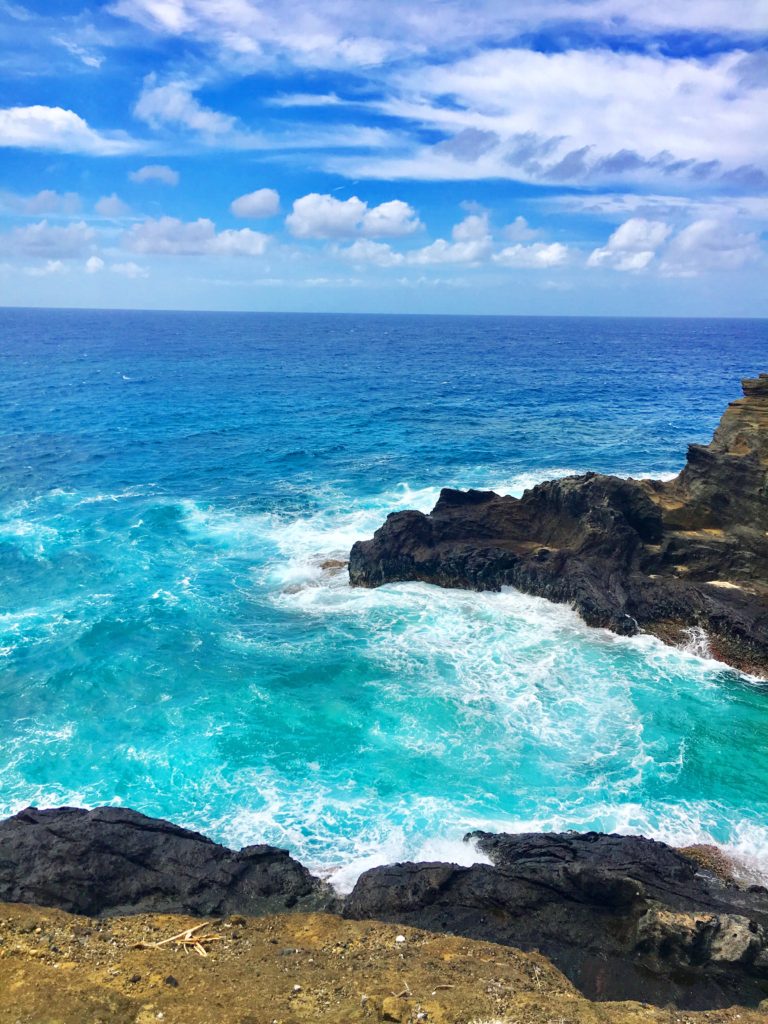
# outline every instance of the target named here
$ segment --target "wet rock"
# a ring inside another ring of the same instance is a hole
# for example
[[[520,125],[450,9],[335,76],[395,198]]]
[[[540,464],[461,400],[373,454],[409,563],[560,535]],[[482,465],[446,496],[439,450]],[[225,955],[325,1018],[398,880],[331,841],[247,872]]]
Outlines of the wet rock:
[[[390,515],[371,540],[357,542],[350,553],[349,576],[353,586],[375,587],[388,582],[418,580],[449,587],[494,591],[506,585],[576,607],[587,623],[630,636],[643,628],[673,642],[683,641],[690,626],[705,628],[712,654],[747,671],[768,672],[768,373],[743,382],[744,397],[729,405],[709,446],[690,445],[685,469],[673,481],[632,480],[592,473],[541,483],[518,499],[489,492],[444,490],[430,515],[410,510]]]
[[[90,915],[149,912],[166,912],[215,915],[233,912],[256,914],[283,911],[289,906],[305,910],[327,905],[331,897],[326,887],[285,851],[267,845],[249,846],[236,853],[195,832],[126,809],[104,807],[90,811],[74,808],[43,810],[29,808],[0,823],[0,901],[32,903]]]

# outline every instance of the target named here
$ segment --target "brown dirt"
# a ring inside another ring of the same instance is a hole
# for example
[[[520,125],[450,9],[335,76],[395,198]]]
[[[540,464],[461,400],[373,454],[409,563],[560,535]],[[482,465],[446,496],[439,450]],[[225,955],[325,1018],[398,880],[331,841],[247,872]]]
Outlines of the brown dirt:
[[[210,924],[209,933],[224,936],[223,940],[205,945],[208,957],[172,944],[156,948],[137,948],[138,943],[153,943],[201,923],[199,919],[154,915],[95,920],[30,906],[0,904],[0,1024],[347,1024],[387,1022],[438,1024],[720,1024],[765,1024],[765,1014],[739,1009],[695,1013],[665,1010],[637,1003],[589,1003],[544,957],[501,946],[372,922],[349,922],[330,915],[286,915],[256,919],[236,916]]]

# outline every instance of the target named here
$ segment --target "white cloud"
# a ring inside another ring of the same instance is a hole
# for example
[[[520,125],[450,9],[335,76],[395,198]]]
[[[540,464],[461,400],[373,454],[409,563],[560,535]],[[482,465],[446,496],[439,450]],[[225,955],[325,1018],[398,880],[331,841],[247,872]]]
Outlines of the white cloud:
[[[296,107],[322,107],[343,105],[344,101],[335,93],[323,93],[317,94],[301,93],[285,94],[273,97],[267,101],[272,106],[291,108]]]
[[[156,73],[151,73],[145,78],[142,91],[134,109],[134,115],[156,129],[165,125],[179,126],[199,133],[206,136],[217,136],[228,135],[236,130],[237,122],[235,117],[206,108],[193,95],[195,85],[184,81],[174,81],[158,86]]]
[[[486,260],[491,254],[493,246],[488,224],[487,214],[471,214],[452,228],[452,242],[440,238],[420,249],[409,252],[406,258],[408,263],[419,265],[454,263],[477,263]]]
[[[702,219],[693,222],[672,238],[664,253],[660,268],[661,273],[667,276],[692,277],[711,271],[721,271],[738,270],[749,264],[756,263],[765,256],[756,233],[739,231],[732,223],[714,219]]]
[[[11,193],[0,193],[0,206],[17,213],[32,216],[37,216],[49,214],[59,214],[70,215],[78,212],[81,207],[80,197],[77,193],[71,192],[62,194],[50,189],[45,189],[32,196],[22,196]]]
[[[328,194],[311,193],[294,201],[292,212],[286,217],[286,224],[294,237],[301,238],[390,237],[404,236],[412,233],[422,226],[415,211],[409,204],[399,200],[388,201],[370,209],[367,203],[354,196],[346,200],[340,200]]]
[[[592,267],[608,266],[620,271],[640,271],[649,266],[656,254],[656,250],[661,246],[671,233],[671,229],[667,222],[636,217],[625,221],[610,237],[604,247],[593,250],[588,259],[587,266]]]
[[[136,151],[141,146],[123,133],[102,134],[91,128],[84,119],[72,111],[58,107],[36,105],[32,106],[0,109],[0,146],[37,149],[102,156],[120,155]]]
[[[301,67],[365,67],[381,63],[396,52],[405,53],[407,44],[403,38],[382,38],[373,24],[368,32],[359,30],[367,12],[358,6],[341,3],[338,10],[322,10],[313,5],[280,1],[266,5],[247,0],[213,4],[208,0],[116,0],[110,11],[137,22],[149,30],[164,34],[196,38],[208,44],[212,43],[245,67],[260,66],[288,53],[292,61]],[[387,23],[374,19],[381,28]]]
[[[85,264],[86,273],[91,274],[97,273],[105,267],[104,260],[97,256],[90,256]]]
[[[127,248],[137,253],[172,255],[200,255],[259,256],[263,254],[269,241],[269,236],[246,228],[238,230],[227,230],[217,233],[213,222],[205,217],[192,222],[184,222],[172,217],[165,216],[158,219],[149,219],[134,226],[123,238]]]
[[[517,243],[503,249],[493,257],[495,261],[506,266],[525,268],[544,269],[560,266],[567,262],[569,257],[569,251],[566,245],[559,243],[544,244],[540,242],[528,245]]]
[[[146,165],[135,171],[129,173],[130,180],[138,184],[154,181],[171,186],[178,185],[180,178],[179,172],[166,165],[156,165]]]
[[[237,198],[230,205],[231,212],[236,216],[242,218],[258,218],[271,216],[279,212],[280,202],[279,192],[270,188],[262,188]]]
[[[365,211],[362,222],[362,234],[368,237],[398,237],[412,234],[422,227],[415,211],[408,203],[400,200],[392,200],[380,204]]]
[[[526,219],[521,216],[517,216],[514,221],[507,225],[502,232],[503,236],[508,240],[514,242],[525,242],[537,237],[540,233],[539,231],[530,227]]]
[[[42,277],[66,272],[67,268],[65,264],[60,260],[52,260],[48,259],[45,264],[41,266],[24,268],[24,273],[33,277]]]
[[[768,31],[768,16],[765,5],[754,0],[702,0],[672,3],[665,0],[517,0],[513,3],[496,0],[452,0],[437,7],[422,0],[390,0],[384,18],[377,4],[362,5],[358,0],[340,0],[321,6],[301,0],[272,0],[268,5],[255,0],[232,0],[228,3],[205,0],[114,0],[110,11],[127,18],[156,33],[190,38],[220,48],[229,62],[236,61],[250,68],[286,58],[302,67],[368,67],[408,56],[471,49],[538,30],[579,27],[593,37],[634,36],[662,31],[716,31],[737,36]]]
[[[212,243],[212,252],[224,255],[247,256],[259,256],[264,253],[269,241],[269,235],[245,228],[238,230],[225,230],[216,235]]]
[[[110,265],[109,270],[112,272],[131,279],[145,278],[149,276],[147,270],[136,263],[132,261],[116,263]]]
[[[404,256],[392,249],[390,245],[364,238],[360,238],[346,248],[336,249],[337,254],[344,258],[356,263],[368,263],[383,267],[389,267],[399,265],[404,262]]]
[[[28,256],[49,257],[53,258],[78,256],[86,250],[95,237],[95,231],[82,221],[70,223],[64,226],[50,225],[46,219],[37,223],[14,229],[10,235],[10,244],[12,248]]]
[[[90,68],[96,69],[100,68],[104,61],[104,57],[89,50],[82,46],[74,40],[64,37],[58,36],[51,38],[53,42],[63,47],[73,56],[77,58],[86,66]]]
[[[736,187],[763,180],[768,164],[762,140],[768,133],[768,109],[763,90],[740,84],[740,50],[699,59],[596,48],[547,53],[520,48],[488,48],[467,58],[419,66],[389,75],[387,96],[374,106],[387,114],[446,135],[436,146],[413,145],[410,155],[381,158],[337,156],[329,161],[327,168],[350,175],[380,179],[471,180],[494,177],[546,183],[610,184],[626,180],[646,185],[679,181],[705,182],[736,173]]]
[[[94,207],[96,212],[101,216],[107,218],[119,218],[125,216],[130,212],[130,207],[114,193],[109,196],[103,196],[96,202]]]

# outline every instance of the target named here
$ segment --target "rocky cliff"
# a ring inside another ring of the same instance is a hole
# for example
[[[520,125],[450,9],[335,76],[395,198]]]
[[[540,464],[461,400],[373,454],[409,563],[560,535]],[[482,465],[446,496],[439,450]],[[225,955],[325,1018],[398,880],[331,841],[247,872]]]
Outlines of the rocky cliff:
[[[692,626],[705,629],[713,655],[737,667],[768,676],[768,373],[743,382],[744,397],[729,404],[709,446],[690,445],[684,470],[672,481],[623,479],[593,473],[545,482],[525,492],[520,499],[488,492],[444,490],[430,515],[409,511],[392,514],[370,540],[356,542],[350,554],[349,573],[351,585],[373,587],[389,582],[419,580],[449,587],[494,591],[508,585],[551,600],[573,604],[589,625],[605,627],[626,635],[645,629],[671,642],[682,642]]]
[[[179,913],[206,915],[325,911],[353,920],[376,920],[542,952],[586,995],[600,1000],[631,999],[701,1009],[742,1004],[755,1006],[768,996],[768,890],[758,886],[741,886],[666,845],[641,838],[589,833],[498,835],[478,832],[467,837],[492,862],[463,867],[447,863],[407,863],[375,868],[363,874],[348,897],[340,897],[285,852],[268,846],[251,846],[236,853],[184,828],[124,808],[28,810],[0,823],[0,902],[36,904],[88,915]]]

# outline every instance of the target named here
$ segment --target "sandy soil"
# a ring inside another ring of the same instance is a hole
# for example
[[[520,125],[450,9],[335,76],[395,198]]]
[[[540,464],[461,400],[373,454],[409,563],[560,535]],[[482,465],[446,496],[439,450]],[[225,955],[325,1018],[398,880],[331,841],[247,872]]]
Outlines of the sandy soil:
[[[437,1024],[691,1024],[766,1024],[766,1014],[741,1009],[696,1013],[665,1010],[637,1003],[590,1003],[543,957],[496,945],[373,922],[349,922],[330,915],[285,915],[256,919],[237,916],[211,922],[191,935],[187,943],[154,944],[200,924],[200,919],[154,915],[95,920],[25,905],[0,905],[0,1024],[319,1024],[375,1024],[380,1021]],[[198,938],[205,957],[193,947]]]

